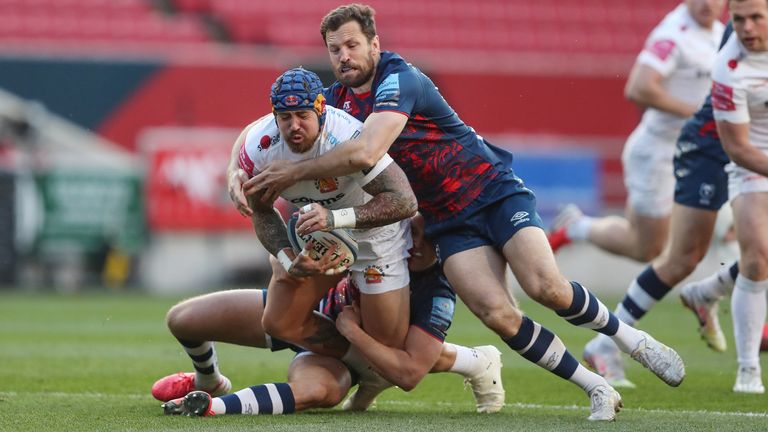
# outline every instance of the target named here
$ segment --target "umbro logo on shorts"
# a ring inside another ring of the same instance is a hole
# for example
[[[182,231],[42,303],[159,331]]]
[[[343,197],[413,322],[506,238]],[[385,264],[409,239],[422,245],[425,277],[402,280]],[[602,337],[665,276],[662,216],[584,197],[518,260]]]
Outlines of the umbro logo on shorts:
[[[530,221],[529,214],[528,212],[521,211],[516,213],[515,213],[510,220],[513,224],[513,226],[516,226],[524,222]]]

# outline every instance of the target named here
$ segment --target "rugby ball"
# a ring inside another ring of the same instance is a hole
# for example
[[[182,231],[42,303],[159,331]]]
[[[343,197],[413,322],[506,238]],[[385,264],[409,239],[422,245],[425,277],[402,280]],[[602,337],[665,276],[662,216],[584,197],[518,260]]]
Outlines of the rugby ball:
[[[329,232],[321,231],[317,231],[304,235],[299,235],[296,231],[296,224],[299,216],[294,213],[288,221],[287,231],[289,239],[293,248],[296,253],[300,253],[310,240],[315,240],[314,246],[308,255],[313,259],[317,261],[328,253],[332,246],[337,245],[338,247],[334,253],[333,259],[345,252],[345,257],[341,262],[337,269],[347,269],[356,261],[358,254],[358,245],[356,240],[344,229],[335,229]]]

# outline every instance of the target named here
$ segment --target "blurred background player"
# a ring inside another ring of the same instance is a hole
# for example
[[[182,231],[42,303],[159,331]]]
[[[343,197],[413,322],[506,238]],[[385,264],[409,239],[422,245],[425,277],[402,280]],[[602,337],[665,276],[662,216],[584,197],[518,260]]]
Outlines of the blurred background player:
[[[504,391],[501,379],[500,352],[493,345],[470,348],[443,342],[453,317],[455,296],[437,263],[434,247],[423,239],[423,222],[416,216],[413,224],[414,246],[409,264],[412,279],[410,326],[404,351],[387,347],[369,336],[361,329],[358,309],[343,311],[356,303],[359,296],[345,278],[332,288],[316,309],[330,319],[338,319],[337,324],[376,369],[394,384],[385,383],[376,388],[360,389],[345,403],[344,409],[365,411],[379,393],[393,384],[409,392],[429,372],[453,372],[462,375],[473,389],[478,412],[490,413],[499,411],[504,406]],[[208,393],[195,390],[193,373],[181,373],[158,380],[153,389],[153,395],[160,400],[171,401],[163,406],[167,414],[207,415],[214,414],[285,414],[312,408],[332,407],[339,403],[354,383],[349,369],[338,359],[303,351],[292,360],[288,373],[288,382],[255,386],[218,398],[212,398]],[[291,346],[284,342],[270,337],[261,324],[267,290],[232,290],[200,296],[178,304],[169,313],[169,329],[179,338],[225,341],[277,351]]]
[[[728,201],[728,185],[725,167],[729,160],[719,140],[712,112],[711,100],[708,95],[702,107],[685,125],[677,141],[674,159],[674,173],[676,180],[670,227],[670,233],[664,252],[635,279],[631,283],[624,298],[619,304],[615,312],[618,318],[633,326],[676,285],[690,275],[708,251],[720,208]],[[726,350],[726,342],[718,320],[717,311],[718,299],[731,292],[738,270],[737,264],[722,269],[714,275],[698,283],[703,295],[693,295],[693,285],[683,288],[683,303],[695,312],[700,322],[701,335],[712,349],[722,352]],[[609,338],[597,336],[586,345],[584,352],[585,361],[615,387],[635,387],[626,379],[620,350]],[[732,29],[729,25],[720,44],[724,44]]]
[[[371,8],[363,5],[346,5],[333,10],[322,20],[321,29],[338,82],[327,89],[329,104],[345,109],[366,122],[360,136],[336,147],[326,155],[296,164],[274,162],[242,187],[247,195],[257,191],[270,198],[299,180],[348,173],[367,168],[388,150],[408,175],[426,222],[427,236],[436,243],[448,279],[467,306],[513,349],[530,361],[581,387],[590,396],[592,408],[591,420],[613,420],[621,404],[620,396],[603,378],[586,370],[567,350],[559,338],[522,314],[512,301],[506,287],[505,272],[508,263],[527,294],[573,324],[613,336],[626,352],[670,385],[678,386],[684,376],[683,362],[675,352],[646,334],[620,322],[590,293],[577,282],[570,283],[560,274],[535,209],[535,198],[511,169],[512,155],[491,145],[460,120],[428,77],[394,53],[381,51]]]
[[[718,132],[724,148],[732,162],[728,167],[729,193],[740,251],[740,265],[732,296],[732,314],[739,367],[733,391],[743,393],[764,393],[759,358],[761,332],[766,316],[766,292],[768,288],[768,181],[768,108],[768,88],[765,84],[768,80],[768,2],[764,0],[729,0],[729,6],[735,34],[730,38],[717,57],[713,73],[712,101]]]
[[[611,216],[599,218],[586,216],[574,205],[565,206],[556,218],[548,238],[554,251],[571,242],[587,241],[608,252],[643,262],[650,261],[661,253],[667,238],[672,207],[674,178],[672,162],[677,138],[686,119],[694,113],[704,99],[711,83],[710,73],[719,42],[723,32],[723,24],[716,20],[722,15],[725,0],[686,0],[666,16],[650,34],[630,73],[625,89],[626,97],[645,110],[640,123],[627,140],[622,156],[625,184],[628,194],[625,210],[625,217]]]

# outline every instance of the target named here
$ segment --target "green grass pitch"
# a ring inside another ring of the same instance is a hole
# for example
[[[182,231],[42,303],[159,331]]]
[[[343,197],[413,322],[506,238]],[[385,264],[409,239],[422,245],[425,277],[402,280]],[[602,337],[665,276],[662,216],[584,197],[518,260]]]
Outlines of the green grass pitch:
[[[151,297],[140,295],[84,294],[68,297],[0,293],[0,431],[259,431],[329,430],[380,431],[422,430],[443,431],[562,431],[585,430],[648,431],[699,431],[768,430],[768,395],[734,395],[731,390],[735,376],[736,364],[729,314],[722,314],[730,351],[721,355],[708,350],[696,335],[693,317],[677,303],[675,294],[662,303],[642,323],[642,327],[678,350],[686,362],[688,375],[680,388],[669,388],[640,366],[628,359],[628,377],[638,384],[638,389],[621,391],[626,406],[614,424],[587,423],[588,399],[579,389],[528,363],[504,345],[460,304],[448,340],[467,345],[495,344],[502,350],[507,406],[497,415],[476,415],[470,389],[464,389],[460,377],[452,374],[430,375],[410,394],[392,388],[380,396],[377,407],[366,413],[344,413],[337,408],[283,416],[223,416],[212,418],[166,417],[148,391],[156,378],[181,370],[191,370],[189,361],[164,326],[164,313],[177,299]],[[221,370],[231,378],[235,390],[261,382],[283,382],[291,353],[218,345]],[[522,298],[523,308],[534,318],[557,333],[577,358],[593,332],[570,326],[554,314]],[[762,369],[768,370],[765,354]]]

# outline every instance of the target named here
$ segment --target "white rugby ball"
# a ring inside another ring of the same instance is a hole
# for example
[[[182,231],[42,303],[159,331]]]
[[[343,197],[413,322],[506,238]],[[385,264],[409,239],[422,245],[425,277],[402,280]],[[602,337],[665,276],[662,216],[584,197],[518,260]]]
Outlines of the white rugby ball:
[[[333,245],[338,246],[332,258],[335,258],[343,253],[347,254],[344,258],[336,269],[344,269],[348,268],[356,261],[358,254],[358,245],[356,240],[344,229],[335,229],[329,232],[321,231],[317,231],[304,235],[299,235],[296,231],[297,215],[292,215],[287,224],[288,237],[294,250],[298,253],[302,251],[307,243],[311,240],[315,240],[314,246],[308,255],[313,259],[317,261],[327,254]]]

